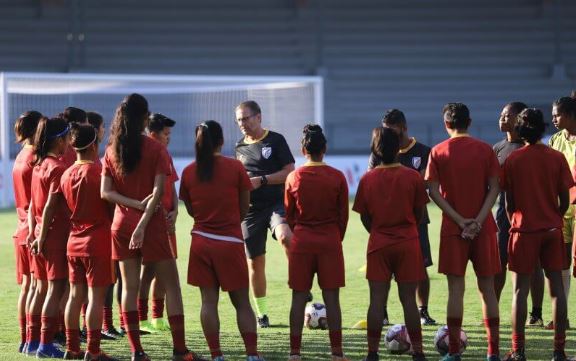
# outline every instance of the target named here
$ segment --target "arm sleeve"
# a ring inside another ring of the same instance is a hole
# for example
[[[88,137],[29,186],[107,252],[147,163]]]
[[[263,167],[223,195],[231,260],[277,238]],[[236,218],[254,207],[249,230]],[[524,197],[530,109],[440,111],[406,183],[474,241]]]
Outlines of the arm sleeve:
[[[422,178],[418,175],[419,176],[415,178],[416,189],[415,196],[415,207],[420,208],[429,203],[429,199],[428,194],[426,190],[425,184]]]
[[[50,184],[49,189],[49,193],[62,193],[61,182],[61,178],[66,168],[62,167],[55,167],[51,172],[49,178],[49,182]]]
[[[488,164],[488,171],[487,178],[498,177],[499,177],[501,172],[500,165],[497,158],[495,153],[491,150],[490,151],[488,157],[489,157]]]
[[[437,163],[434,155],[434,151],[431,151],[430,154],[427,164],[425,175],[425,180],[428,181],[438,181],[439,179],[438,174]]]
[[[171,175],[170,177],[172,182],[174,183],[178,181],[179,179],[179,177],[175,167],[173,161],[172,157],[169,154],[170,163]]]
[[[163,174],[169,177],[170,177],[172,172],[171,167],[171,162],[170,157],[165,147],[161,147],[158,151],[158,156],[156,159],[155,169],[155,173],[153,174],[158,175]]]
[[[574,181],[568,164],[566,159],[563,155],[560,160],[560,170],[559,185],[558,183],[559,190],[570,189],[574,186]]]
[[[250,179],[244,167],[240,161],[236,161],[237,163],[238,168],[239,186],[240,190],[246,190],[251,191],[252,189],[252,185],[250,181]]]
[[[362,177],[359,183],[354,202],[353,207],[352,209],[356,212],[360,214],[366,214],[367,212],[367,205],[365,204],[364,195],[364,177]]]
[[[284,203],[286,215],[286,221],[292,230],[294,229],[295,221],[295,204],[296,202],[291,192],[292,190],[292,184],[294,181],[293,172],[288,175],[285,185],[284,198]]]
[[[187,188],[189,168],[185,168],[182,174],[182,178],[180,183],[179,194],[179,199],[183,201],[189,201],[190,199]]]
[[[275,153],[279,163],[279,167],[281,168],[287,165],[295,162],[295,161],[288,145],[284,137],[280,133],[276,146]]]

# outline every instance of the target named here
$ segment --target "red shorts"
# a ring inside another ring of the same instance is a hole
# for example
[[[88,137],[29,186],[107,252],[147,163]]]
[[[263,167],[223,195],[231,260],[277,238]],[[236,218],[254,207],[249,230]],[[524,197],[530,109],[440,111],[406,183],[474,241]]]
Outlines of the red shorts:
[[[51,281],[56,280],[67,279],[68,275],[68,267],[67,263],[66,250],[55,250],[51,251],[46,251],[42,254],[33,256],[34,277],[39,280],[47,280]]]
[[[156,262],[170,259],[174,259],[166,226],[164,220],[160,218],[161,222],[154,221],[157,217],[153,217],[148,225],[144,240],[143,245],[140,249],[130,249],[129,245],[132,233],[121,230],[112,230],[112,259],[121,261],[127,259],[137,258],[141,257],[144,264]]]
[[[367,264],[366,277],[369,281],[386,282],[390,282],[393,275],[396,282],[400,283],[417,282],[425,279],[424,264],[420,244],[417,237],[412,240],[399,242],[376,250],[367,254]]]
[[[343,251],[340,244],[339,248],[334,250],[323,253],[295,253],[291,252],[289,255],[289,279],[288,283],[290,288],[295,291],[309,291],[312,287],[314,274],[317,274],[318,282],[321,289],[325,290],[341,288],[345,286],[345,272]]]
[[[565,254],[566,250],[561,229],[555,229],[549,231],[529,233],[514,232],[510,234],[510,238],[508,246],[509,260],[509,269],[514,272],[522,274],[532,274],[534,270],[539,263],[543,269],[550,272],[561,271],[565,268],[566,259]]]
[[[458,236],[441,236],[439,258],[439,273],[448,275],[465,276],[467,265],[469,260],[472,262],[476,275],[481,277],[497,275],[501,270],[501,264],[496,234],[484,232],[476,238],[472,240],[466,240]]]
[[[227,241],[215,240],[197,234],[193,234],[191,243],[188,270],[188,277],[187,281],[191,285],[203,288],[214,287],[221,287],[223,291],[228,292],[248,288],[249,284],[247,261],[243,243],[236,243]]]
[[[69,282],[74,284],[79,283],[86,284],[90,287],[107,287],[113,283],[112,272],[112,260],[108,257],[87,257],[67,256],[68,260]]]
[[[177,259],[177,243],[176,234],[174,233],[169,233],[169,237],[171,249],[175,259],[176,257]]]
[[[23,281],[23,276],[29,276],[32,272],[32,256],[30,250],[27,245],[21,245],[15,244],[16,268],[17,284],[21,285]]]

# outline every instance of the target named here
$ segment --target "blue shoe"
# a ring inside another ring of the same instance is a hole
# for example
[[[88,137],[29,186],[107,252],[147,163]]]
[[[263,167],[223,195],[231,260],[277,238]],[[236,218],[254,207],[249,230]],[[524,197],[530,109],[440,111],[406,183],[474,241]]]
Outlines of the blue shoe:
[[[64,356],[64,352],[57,347],[55,343],[52,343],[48,344],[40,344],[36,356],[38,358],[57,358],[62,359]]]
[[[246,361],[265,361],[264,358],[259,355],[257,356],[247,356]]]
[[[487,356],[487,361],[501,361],[501,357],[500,359],[499,355],[489,355],[491,356]]]
[[[447,354],[439,361],[461,361],[461,355],[459,354]]]
[[[31,341],[31,342],[27,344],[25,352],[22,353],[24,353],[28,356],[36,356],[37,351],[39,347],[39,341]]]

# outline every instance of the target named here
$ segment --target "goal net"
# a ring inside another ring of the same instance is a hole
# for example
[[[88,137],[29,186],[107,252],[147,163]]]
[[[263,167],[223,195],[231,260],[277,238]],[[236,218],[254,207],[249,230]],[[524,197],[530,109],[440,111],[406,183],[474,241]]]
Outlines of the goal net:
[[[235,121],[234,107],[244,100],[254,100],[259,103],[262,109],[263,126],[284,135],[294,155],[299,155],[301,131],[304,125],[310,123],[323,124],[323,85],[321,77],[225,76],[183,76],[96,74],[18,73],[0,73],[0,152],[2,159],[0,191],[0,208],[13,205],[11,174],[12,162],[20,148],[15,142],[13,131],[14,122],[20,114],[28,110],[36,110],[47,116],[55,116],[69,106],[102,113],[108,131],[116,108],[124,96],[131,93],[140,93],[148,99],[150,111],[164,114],[177,122],[173,129],[169,148],[173,157],[194,158],[194,130],[197,124],[205,120],[218,120],[223,127],[225,143],[223,149],[224,155],[233,155],[235,142],[242,136]]]

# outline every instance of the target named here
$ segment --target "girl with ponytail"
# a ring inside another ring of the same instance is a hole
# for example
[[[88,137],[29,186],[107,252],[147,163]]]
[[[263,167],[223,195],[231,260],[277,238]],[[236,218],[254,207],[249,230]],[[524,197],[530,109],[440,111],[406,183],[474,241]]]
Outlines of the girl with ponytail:
[[[165,178],[171,174],[169,159],[166,147],[143,134],[149,117],[148,102],[142,95],[132,94],[124,98],[117,108],[112,126],[109,144],[104,157],[101,190],[101,197],[116,205],[111,229],[112,233],[112,259],[119,261],[123,285],[122,312],[125,327],[131,347],[132,361],[146,361],[150,360],[141,346],[137,302],[141,267],[153,267],[156,275],[166,286],[168,317],[172,334],[173,346],[172,360],[177,361],[203,360],[187,349],[185,344],[183,307],[177,267],[169,241],[165,213],[160,203],[164,187]]]
[[[36,131],[34,143],[35,165],[32,173],[31,186],[31,204],[29,210],[29,230],[28,241],[32,251],[34,263],[34,275],[37,281],[36,294],[31,304],[31,318],[30,335],[27,347],[28,355],[37,354],[38,358],[54,357],[59,358],[63,357],[63,353],[53,342],[59,319],[60,311],[59,307],[62,297],[67,297],[67,280],[68,274],[66,254],[66,247],[69,230],[69,212],[63,201],[60,184],[61,177],[67,166],[60,158],[68,146],[69,126],[63,118],[41,118]],[[41,309],[41,333],[39,319]]]
[[[22,352],[26,342],[26,336],[27,324],[29,324],[29,307],[35,288],[35,283],[32,278],[32,270],[31,265],[32,257],[26,241],[28,236],[28,212],[31,199],[31,182],[34,158],[33,146],[34,136],[39,121],[42,116],[38,111],[29,111],[22,114],[16,121],[14,128],[16,138],[16,142],[21,144],[22,148],[15,159],[12,175],[13,179],[13,188],[18,221],[17,229],[13,236],[15,248],[16,260],[17,282],[21,286],[20,293],[18,300],[18,316],[20,327],[21,341],[18,351]]]
[[[242,162],[219,155],[223,145],[222,128],[218,122],[210,120],[197,126],[195,147],[196,151],[196,161],[187,166],[183,171],[179,194],[180,199],[185,203],[188,214],[194,218],[188,273],[188,283],[201,289],[202,300],[201,323],[213,360],[219,361],[224,360],[220,347],[218,312],[219,289],[228,292],[237,313],[238,327],[244,341],[248,361],[263,361],[257,351],[256,319],[249,300],[249,279],[241,227],[241,222],[249,209],[251,183]]]
[[[290,173],[286,179],[285,198],[286,220],[292,231],[293,235],[288,254],[289,264],[289,285],[292,290],[292,303],[290,313],[290,360],[301,360],[300,353],[304,313],[314,277],[316,272],[326,306],[332,361],[343,361],[347,360],[343,353],[342,342],[341,312],[339,298],[339,289],[345,286],[344,260],[342,246],[348,220],[348,189],[346,179],[341,172],[323,162],[327,142],[320,125],[309,124],[304,127],[302,141],[302,154],[307,158],[307,163]]]

